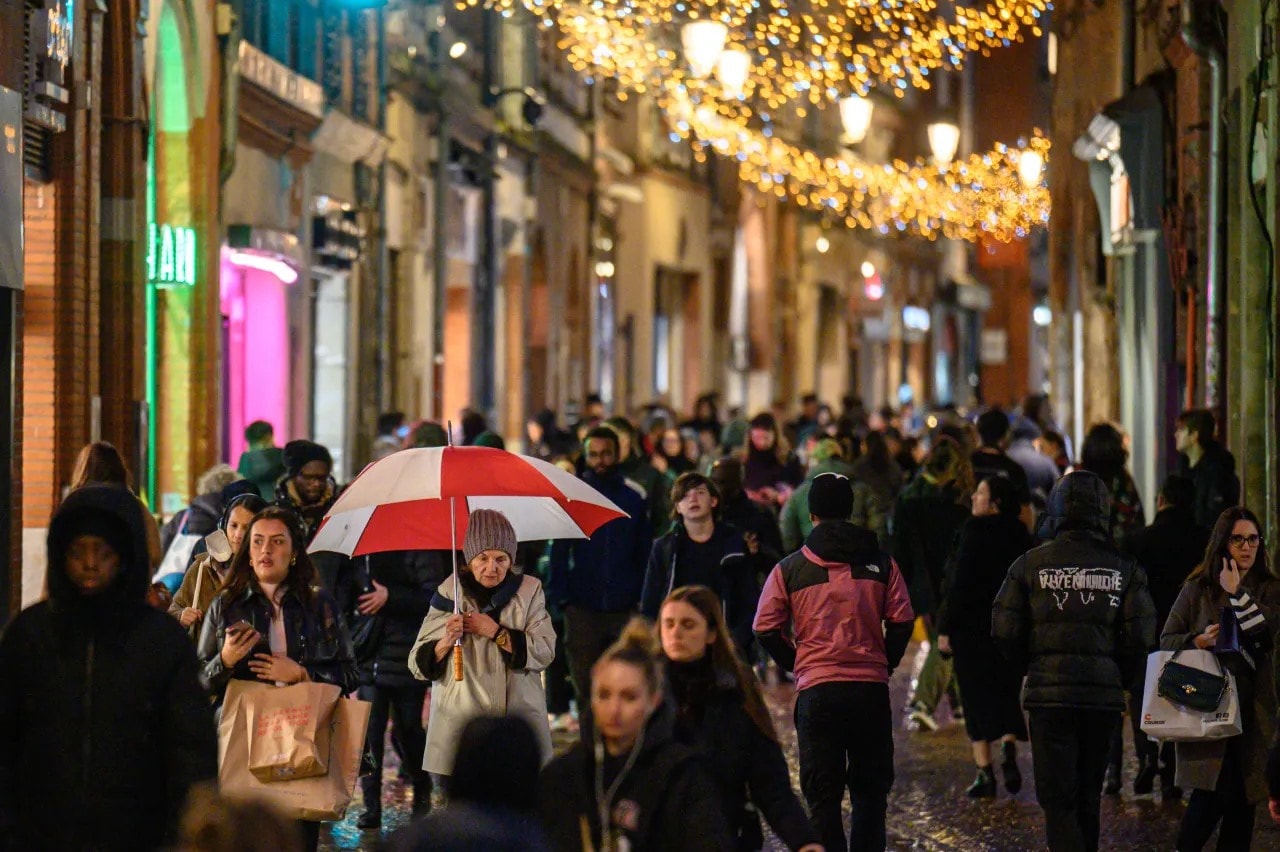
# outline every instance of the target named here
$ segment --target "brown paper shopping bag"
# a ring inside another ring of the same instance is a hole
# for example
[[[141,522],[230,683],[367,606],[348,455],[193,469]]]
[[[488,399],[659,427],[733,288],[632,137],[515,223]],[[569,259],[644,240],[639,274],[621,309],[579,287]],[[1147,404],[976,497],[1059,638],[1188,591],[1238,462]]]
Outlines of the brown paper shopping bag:
[[[371,703],[352,699],[339,699],[330,717],[327,771],[321,776],[284,781],[262,782],[249,769],[249,737],[244,714],[245,697],[276,688],[269,684],[232,679],[226,691],[219,728],[219,787],[224,794],[258,799],[274,805],[291,818],[316,821],[341,820],[354,795],[371,707]]]
[[[249,739],[249,770],[261,781],[274,782],[319,776],[326,774],[329,745],[329,725],[333,710],[341,695],[340,687],[330,684],[304,682],[260,691],[241,700]]]

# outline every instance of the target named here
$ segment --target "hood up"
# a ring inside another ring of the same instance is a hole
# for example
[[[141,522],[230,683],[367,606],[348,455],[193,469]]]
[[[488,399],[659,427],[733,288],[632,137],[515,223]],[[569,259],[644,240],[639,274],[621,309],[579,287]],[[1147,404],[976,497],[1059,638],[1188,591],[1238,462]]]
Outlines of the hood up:
[[[1048,513],[1042,532],[1049,539],[1067,530],[1082,530],[1099,534],[1104,536],[1108,535],[1111,503],[1110,493],[1102,479],[1092,472],[1079,470],[1067,474],[1056,483],[1048,499]]]
[[[123,486],[91,485],[72,491],[59,507],[51,521],[47,541],[48,572],[47,583],[50,601],[55,607],[81,605],[103,610],[144,604],[151,576],[148,554],[143,508],[137,497]],[[100,595],[83,598],[66,573],[66,554],[72,538],[86,523],[86,519],[91,519],[90,523],[118,525],[121,538],[129,543],[129,553],[123,555],[120,572],[112,586]]]

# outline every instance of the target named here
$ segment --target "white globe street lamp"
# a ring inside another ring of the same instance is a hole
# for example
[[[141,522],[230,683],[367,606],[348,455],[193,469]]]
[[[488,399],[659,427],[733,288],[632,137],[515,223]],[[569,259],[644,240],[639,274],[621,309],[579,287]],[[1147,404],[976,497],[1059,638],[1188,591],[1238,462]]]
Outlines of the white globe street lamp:
[[[949,122],[938,122],[929,124],[927,130],[930,147],[936,162],[943,165],[950,163],[954,158],[958,148],[960,137],[960,130],[957,125]]]
[[[1021,152],[1018,162],[1018,168],[1019,178],[1024,188],[1033,189],[1039,185],[1045,161],[1040,153],[1030,149]]]
[[[716,79],[720,84],[726,97],[732,99],[740,99],[744,97],[751,66],[751,57],[747,51],[738,47],[729,47],[720,54],[716,67]]]
[[[699,20],[684,24],[681,33],[683,50],[693,76],[699,79],[706,79],[714,72],[725,47],[727,36],[727,28],[724,24],[714,21]]]
[[[852,144],[857,144],[865,138],[871,122],[874,106],[872,100],[856,95],[852,95],[842,99],[839,103],[841,121],[848,141]]]

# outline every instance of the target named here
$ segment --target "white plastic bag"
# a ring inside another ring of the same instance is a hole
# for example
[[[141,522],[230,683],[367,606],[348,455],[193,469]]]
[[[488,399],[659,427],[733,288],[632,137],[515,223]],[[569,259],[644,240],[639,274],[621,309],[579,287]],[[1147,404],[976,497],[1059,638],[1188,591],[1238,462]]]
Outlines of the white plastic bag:
[[[1211,651],[1196,649],[1178,651],[1155,651],[1148,656],[1142,706],[1141,730],[1150,737],[1159,741],[1186,742],[1208,741],[1228,738],[1242,733],[1242,721],[1236,684],[1233,675],[1222,666]],[[1227,679],[1227,686],[1218,708],[1210,712],[1200,712],[1177,705],[1158,695],[1157,686],[1162,669],[1177,652],[1178,662],[1214,674],[1224,674]]]

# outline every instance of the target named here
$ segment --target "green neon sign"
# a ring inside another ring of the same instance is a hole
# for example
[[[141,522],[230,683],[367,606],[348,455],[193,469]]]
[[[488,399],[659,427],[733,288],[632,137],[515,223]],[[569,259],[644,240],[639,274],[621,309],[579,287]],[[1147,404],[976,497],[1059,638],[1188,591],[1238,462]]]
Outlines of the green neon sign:
[[[196,279],[196,234],[193,228],[151,222],[149,226],[149,244],[147,262],[149,281],[158,287],[194,286]]]

